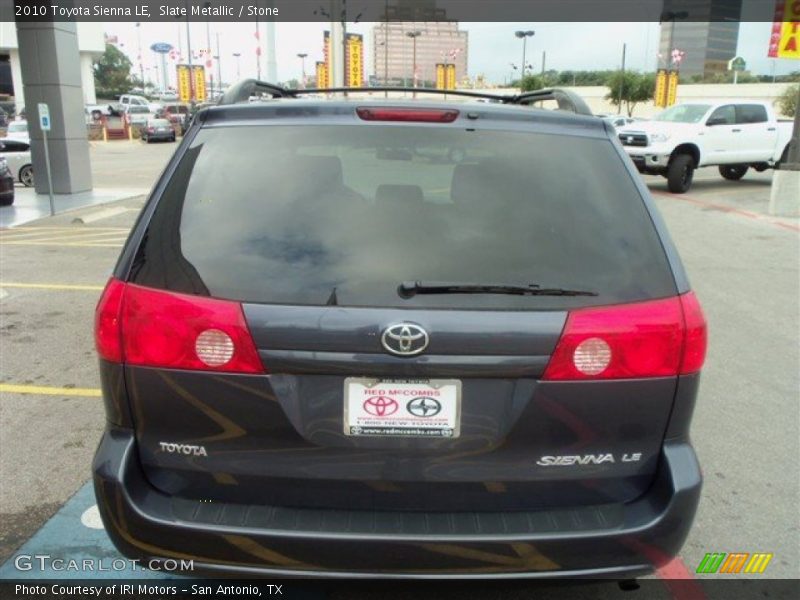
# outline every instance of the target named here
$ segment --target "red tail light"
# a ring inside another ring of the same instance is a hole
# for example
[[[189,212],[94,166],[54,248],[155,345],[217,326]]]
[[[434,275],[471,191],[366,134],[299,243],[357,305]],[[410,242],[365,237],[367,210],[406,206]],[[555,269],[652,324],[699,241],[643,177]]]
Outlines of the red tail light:
[[[453,122],[458,116],[459,110],[404,108],[374,108],[360,107],[355,110],[362,120],[371,121],[409,121],[426,122],[449,123]]]
[[[152,127],[149,127],[145,130],[149,133],[154,133],[155,131],[156,130]]]
[[[134,365],[192,370],[201,370],[244,373],[263,373],[264,369],[257,352],[240,304],[235,302],[168,292],[127,284],[111,279],[98,306],[96,335],[98,351],[106,360]]]
[[[699,371],[704,361],[706,346],[706,324],[698,302],[692,292],[678,297],[634,304],[581,309],[570,312],[563,332],[543,376],[545,380],[615,379],[671,376]]]
[[[95,339],[97,351],[101,358],[114,362],[122,362],[122,347],[120,325],[120,316],[125,286],[123,282],[112,278],[108,282],[98,303],[95,314]]]

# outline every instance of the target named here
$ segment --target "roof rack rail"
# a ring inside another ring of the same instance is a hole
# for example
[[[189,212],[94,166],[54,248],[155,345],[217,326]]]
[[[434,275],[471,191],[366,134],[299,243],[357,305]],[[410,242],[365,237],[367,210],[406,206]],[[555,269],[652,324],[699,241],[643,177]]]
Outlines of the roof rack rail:
[[[397,86],[377,86],[375,87],[362,87],[354,88],[346,87],[324,88],[315,88],[290,90],[298,94],[315,93],[348,93],[352,92],[359,93],[384,92],[404,92],[425,94],[451,95],[456,96],[480,98],[497,100],[502,102],[507,96],[500,95],[482,92],[462,90],[447,90],[432,88]]]
[[[254,79],[245,79],[229,87],[218,102],[219,105],[226,105],[247,102],[252,95],[259,93],[265,93],[275,97],[294,97],[297,90],[288,89],[278,85]]]
[[[570,90],[562,88],[548,88],[527,92],[523,92],[517,95],[508,97],[505,101],[512,104],[529,104],[549,100],[555,100],[558,104],[559,109],[571,111],[579,114],[591,116],[592,112],[587,103],[577,94]]]
[[[555,100],[558,104],[559,109],[573,112],[584,115],[592,115],[591,109],[581,97],[573,91],[562,88],[552,88],[520,93],[515,95],[501,95],[483,92],[462,90],[446,90],[430,88],[398,87],[387,86],[350,88],[345,87],[290,89],[274,84],[253,79],[246,79],[230,87],[223,95],[218,104],[225,105],[247,102],[251,96],[257,93],[264,93],[276,98],[296,98],[301,95],[309,94],[346,93],[403,92],[458,96],[494,100],[501,103],[526,105],[547,100]]]

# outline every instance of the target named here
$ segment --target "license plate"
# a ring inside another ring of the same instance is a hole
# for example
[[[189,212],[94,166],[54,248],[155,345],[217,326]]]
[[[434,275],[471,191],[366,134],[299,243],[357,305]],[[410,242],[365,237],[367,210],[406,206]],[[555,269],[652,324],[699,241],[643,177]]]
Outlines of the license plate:
[[[359,378],[346,378],[344,386],[344,434],[349,436],[457,438],[460,432],[461,381],[451,379],[415,380],[390,380]]]

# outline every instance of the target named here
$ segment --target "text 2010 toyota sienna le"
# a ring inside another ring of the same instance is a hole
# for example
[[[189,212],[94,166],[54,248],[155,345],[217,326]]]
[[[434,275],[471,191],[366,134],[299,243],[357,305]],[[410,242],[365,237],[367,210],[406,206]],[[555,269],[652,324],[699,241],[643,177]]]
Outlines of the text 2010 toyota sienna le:
[[[399,576],[635,576],[674,558],[686,537],[698,503],[702,477],[688,434],[706,343],[705,319],[654,204],[611,129],[594,116],[515,105],[525,100],[486,103],[386,98],[302,99],[293,95],[249,104],[252,80],[231,91],[222,105],[201,111],[161,177],[134,228],[96,310],[96,336],[108,424],[94,462],[94,486],[106,529],[121,553],[133,557],[194,559],[196,566],[230,572]],[[557,91],[540,94],[567,103]]]

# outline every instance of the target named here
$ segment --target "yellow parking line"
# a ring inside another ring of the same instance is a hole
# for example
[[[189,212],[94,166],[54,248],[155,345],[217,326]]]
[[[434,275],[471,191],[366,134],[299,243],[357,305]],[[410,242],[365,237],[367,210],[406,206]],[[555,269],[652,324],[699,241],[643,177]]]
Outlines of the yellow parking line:
[[[104,286],[92,285],[62,284],[48,284],[26,283],[16,283],[0,282],[0,288],[6,287],[11,288],[35,289],[56,290],[92,291],[102,291]]]
[[[101,390],[96,388],[74,388],[60,387],[10,384],[0,383],[0,392],[7,393],[22,394],[45,395],[71,396],[88,397],[101,397]]]

